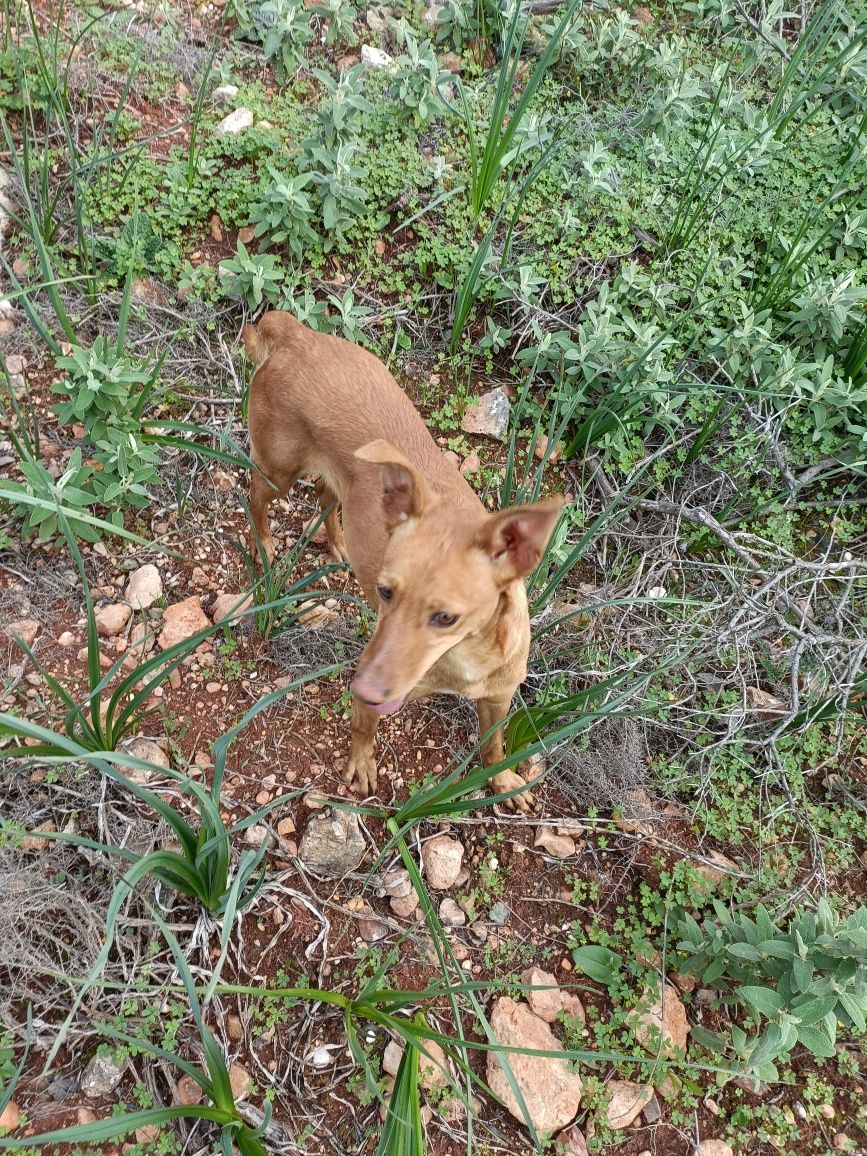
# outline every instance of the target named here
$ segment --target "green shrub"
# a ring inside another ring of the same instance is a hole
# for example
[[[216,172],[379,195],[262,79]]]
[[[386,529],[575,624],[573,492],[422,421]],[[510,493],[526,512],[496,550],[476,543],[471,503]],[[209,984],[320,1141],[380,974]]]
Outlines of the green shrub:
[[[343,141],[335,150],[323,145],[313,145],[306,149],[299,164],[303,172],[310,174],[321,214],[322,225],[325,233],[324,248],[327,253],[338,242],[343,241],[359,216],[365,212],[367,195],[360,183],[366,175],[364,168],[353,161],[361,143],[354,141]]]
[[[252,309],[258,309],[266,300],[272,305],[277,304],[282,294],[284,275],[278,259],[272,254],[251,254],[242,241],[238,240],[236,256],[221,263],[221,270],[230,275],[228,290],[232,295],[239,297]]]
[[[284,176],[274,165],[268,165],[271,181],[263,197],[254,207],[250,216],[250,222],[255,225],[254,237],[264,239],[265,248],[271,245],[285,245],[298,260],[302,259],[307,246],[315,245],[319,239],[310,223],[315,214],[310,198],[304,190],[312,179],[312,173],[304,173],[289,177]]]
[[[396,35],[404,50],[396,59],[389,91],[391,96],[412,113],[414,122],[418,125],[426,124],[445,108],[440,93],[440,86],[454,79],[451,73],[441,67],[435,51],[429,41],[420,41],[404,19],[396,25]]]
[[[19,468],[24,480],[20,482],[9,480],[4,485],[4,496],[10,503],[15,514],[23,520],[21,531],[23,537],[36,532],[40,541],[48,541],[56,536],[60,528],[58,516],[55,506],[57,502],[63,502],[69,522],[77,535],[87,541],[97,541],[101,535],[93,526],[75,517],[76,512],[87,513],[97,500],[92,485],[93,468],[82,463],[82,451],[77,447],[71,455],[65,471],[56,481],[43,464],[30,456],[19,461]],[[39,499],[48,505],[36,506],[24,501],[16,501],[16,495]]]
[[[720,901],[714,903],[716,919],[705,919],[700,925],[686,913],[677,924],[678,950],[687,957],[678,967],[683,973],[696,975],[702,984],[718,989],[722,1003],[745,1011],[760,1030],[752,1036],[737,1026],[731,1027],[731,1044],[738,1060],[759,1080],[777,1081],[777,1061],[786,1058],[798,1044],[820,1059],[835,1057],[838,1025],[862,1035],[867,1031],[867,908],[861,908],[845,919],[838,916],[826,900],[820,899],[815,912],[799,910],[784,923],[772,919],[764,905],[757,906],[753,917],[743,911],[732,915]],[[723,1052],[729,1041],[699,1028],[694,1030],[695,1039]]]
[[[137,420],[151,391],[154,381],[154,371],[146,371],[110,343],[106,337],[100,335],[89,348],[74,345],[70,355],[56,359],[57,368],[68,371],[62,382],[52,387],[54,393],[71,395],[69,399],[56,405],[54,410],[62,426],[80,422],[84,425],[88,439],[94,443],[106,437],[109,428],[125,428],[130,420]]]
[[[284,77],[297,69],[304,62],[306,49],[313,39],[308,10],[302,0],[264,0],[258,12],[258,23],[261,30],[263,46],[267,60],[273,63],[279,75]]]
[[[63,503],[74,507],[83,505],[82,494],[92,494],[96,502],[108,509],[108,520],[121,526],[124,509],[145,507],[150,500],[147,486],[158,479],[159,451],[146,443],[141,421],[143,411],[152,394],[160,366],[147,370],[124,353],[122,334],[115,345],[100,335],[91,347],[73,346],[71,354],[57,359],[56,366],[67,371],[66,379],[53,387],[53,392],[70,396],[53,408],[61,425],[83,424],[85,437],[92,447],[92,455],[99,468],[86,474],[79,467],[74,484],[64,483]],[[30,519],[39,518],[43,531],[56,532],[56,520],[49,510],[31,512]],[[22,467],[32,485],[38,485],[39,464],[34,461]]]

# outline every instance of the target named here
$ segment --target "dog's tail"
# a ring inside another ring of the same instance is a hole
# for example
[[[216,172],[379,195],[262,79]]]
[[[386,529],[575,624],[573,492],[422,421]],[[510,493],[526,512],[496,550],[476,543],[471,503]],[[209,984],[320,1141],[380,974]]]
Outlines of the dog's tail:
[[[246,325],[242,331],[241,337],[247,356],[257,365],[262,364],[276,349],[289,344],[301,325],[292,314],[280,311],[269,311],[261,319],[257,325]]]

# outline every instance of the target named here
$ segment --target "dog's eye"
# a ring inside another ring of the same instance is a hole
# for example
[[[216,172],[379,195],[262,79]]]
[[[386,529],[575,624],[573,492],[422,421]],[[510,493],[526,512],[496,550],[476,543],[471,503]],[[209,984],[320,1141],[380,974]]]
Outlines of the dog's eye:
[[[454,614],[449,614],[445,612],[435,612],[430,619],[430,624],[437,627],[445,628],[453,626],[458,621],[458,615]]]
[[[382,585],[377,587],[377,593],[381,601],[385,603],[392,601],[394,593],[393,589],[390,587]]]

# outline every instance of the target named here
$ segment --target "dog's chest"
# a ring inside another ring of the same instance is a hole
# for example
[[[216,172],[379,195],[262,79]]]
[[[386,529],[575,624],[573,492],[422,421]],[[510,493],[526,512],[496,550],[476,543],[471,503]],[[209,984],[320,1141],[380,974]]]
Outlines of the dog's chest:
[[[515,655],[495,656],[488,641],[480,637],[465,639],[436,662],[423,681],[433,691],[451,691],[473,700],[511,695],[524,676],[523,664],[515,659]]]

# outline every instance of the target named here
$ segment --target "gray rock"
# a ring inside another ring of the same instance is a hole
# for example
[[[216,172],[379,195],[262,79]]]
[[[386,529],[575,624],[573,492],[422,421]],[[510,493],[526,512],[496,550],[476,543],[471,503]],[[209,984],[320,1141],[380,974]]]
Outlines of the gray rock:
[[[655,1095],[649,1101],[644,1109],[643,1114],[645,1123],[649,1125],[656,1123],[660,1119],[662,1114],[659,1102]]]
[[[121,1081],[124,1069],[116,1063],[113,1057],[94,1056],[88,1063],[82,1074],[80,1085],[81,1090],[89,1099],[99,1099],[109,1095],[115,1090]]]
[[[388,9],[380,5],[367,9],[365,18],[368,28],[375,34],[379,36],[384,36],[388,30]]]
[[[466,921],[466,914],[453,899],[449,897],[444,899],[441,903],[439,909],[439,916],[443,924],[447,927],[460,927],[465,925]]]
[[[233,100],[238,94],[239,90],[238,86],[231,84],[227,84],[216,87],[212,94],[212,98],[215,103],[227,104]]]
[[[465,432],[504,440],[508,431],[511,405],[505,390],[500,386],[480,396],[477,401],[468,406],[463,419],[461,428]]]
[[[384,877],[382,883],[382,893],[392,898],[405,898],[412,894],[413,889],[409,874],[405,869],[397,868],[388,872]]]
[[[361,59],[363,64],[367,67],[375,69],[391,69],[395,66],[392,56],[387,52],[376,47],[364,44],[361,49]]]
[[[263,842],[270,839],[270,833],[268,827],[263,824],[256,824],[245,829],[244,838],[246,843],[253,847],[259,848]]]
[[[53,1080],[46,1089],[48,1096],[54,1100],[61,1102],[69,1098],[76,1092],[76,1082],[72,1077],[66,1076],[60,1076]]]
[[[464,849],[461,843],[447,835],[439,835],[425,842],[422,847],[421,854],[425,875],[431,887],[436,890],[444,890],[454,885],[460,872]]]
[[[315,873],[330,878],[339,878],[356,869],[364,858],[366,847],[357,817],[352,811],[332,815],[316,814],[312,815],[302,838],[299,850],[299,858],[306,867]]]
[[[159,775],[159,769],[171,769],[170,759],[160,745],[155,741],[142,737],[135,737],[124,744],[124,752],[139,760],[153,765],[155,769],[151,770],[142,768],[124,767],[119,768],[129,779],[138,784],[148,784],[154,777]]]

